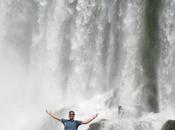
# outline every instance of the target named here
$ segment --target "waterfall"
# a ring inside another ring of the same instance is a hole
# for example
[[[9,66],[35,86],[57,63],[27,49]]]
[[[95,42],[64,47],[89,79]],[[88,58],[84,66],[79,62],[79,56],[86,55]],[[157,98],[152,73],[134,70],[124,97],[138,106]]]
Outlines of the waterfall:
[[[174,21],[175,15],[174,9],[175,5],[175,0],[167,0],[163,1],[153,0],[5,0],[0,0],[0,7],[0,90],[1,100],[0,98],[1,112],[0,121],[3,122],[0,129],[7,130],[12,128],[15,130],[34,130],[63,129],[61,123],[56,123],[45,114],[45,108],[53,111],[62,118],[66,118],[69,110],[75,110],[77,119],[85,119],[95,113],[99,113],[98,118],[92,124],[78,127],[81,130],[149,130],[159,130],[164,122],[168,119],[174,119],[175,112],[173,108],[175,107],[174,95],[175,91],[173,87],[175,83],[173,79],[175,73],[174,64],[175,47],[174,43],[175,25]]]

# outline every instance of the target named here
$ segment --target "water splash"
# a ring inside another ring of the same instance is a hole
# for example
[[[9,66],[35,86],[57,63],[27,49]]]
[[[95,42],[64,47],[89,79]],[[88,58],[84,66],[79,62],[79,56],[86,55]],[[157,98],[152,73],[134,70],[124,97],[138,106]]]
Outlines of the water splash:
[[[14,130],[32,129],[36,130],[45,129],[63,129],[62,125],[58,125],[45,115],[45,108],[55,111],[59,116],[67,118],[68,109],[75,109],[78,119],[85,119],[95,112],[100,113],[98,119],[90,125],[80,127],[80,129],[97,130],[130,130],[159,130],[162,124],[168,119],[173,119],[174,115],[174,87],[173,89],[174,62],[173,58],[174,54],[174,15],[173,11],[174,5],[174,1],[163,1],[158,8],[153,4],[149,5],[152,1],[138,0],[129,1],[125,0],[86,0],[22,0],[8,0],[4,1],[0,1],[0,61],[1,65],[0,72],[1,97],[0,102],[2,110],[0,120],[3,124],[0,128],[4,130],[11,129],[10,122]],[[147,46],[147,42],[158,45],[158,53],[155,46]],[[149,14],[151,9],[156,9],[156,13]],[[119,112],[119,106],[122,106],[122,111]],[[156,26],[152,28],[152,21]],[[149,58],[145,62],[143,58]],[[157,114],[152,112],[158,112]]]

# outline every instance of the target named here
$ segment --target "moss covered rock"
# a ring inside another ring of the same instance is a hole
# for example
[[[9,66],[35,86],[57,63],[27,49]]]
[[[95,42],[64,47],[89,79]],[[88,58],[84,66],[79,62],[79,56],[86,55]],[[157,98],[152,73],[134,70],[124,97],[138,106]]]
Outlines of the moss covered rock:
[[[163,126],[162,126],[161,130],[175,130],[175,120],[168,120],[168,122],[167,120]]]

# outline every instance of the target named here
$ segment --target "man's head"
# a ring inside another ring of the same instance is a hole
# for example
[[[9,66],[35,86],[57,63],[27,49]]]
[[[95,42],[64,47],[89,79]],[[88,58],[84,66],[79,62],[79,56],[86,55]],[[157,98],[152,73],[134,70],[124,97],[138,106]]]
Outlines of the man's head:
[[[74,119],[75,115],[74,111],[69,111],[69,119]]]

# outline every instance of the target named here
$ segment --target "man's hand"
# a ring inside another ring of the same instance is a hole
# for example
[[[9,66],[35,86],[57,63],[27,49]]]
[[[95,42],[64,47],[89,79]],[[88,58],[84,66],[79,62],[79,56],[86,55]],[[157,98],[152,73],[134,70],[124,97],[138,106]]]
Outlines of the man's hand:
[[[46,109],[46,114],[47,112],[50,116],[52,114]]]
[[[97,113],[91,118],[95,119],[98,115],[98,113]]]
[[[59,121],[61,121],[61,119],[50,112],[46,109],[46,113],[47,113],[53,118]]]
[[[48,110],[46,108],[46,113],[48,113]]]
[[[93,120],[98,116],[98,113],[94,115],[89,119],[85,121],[82,121],[82,124],[87,124],[91,122]]]

